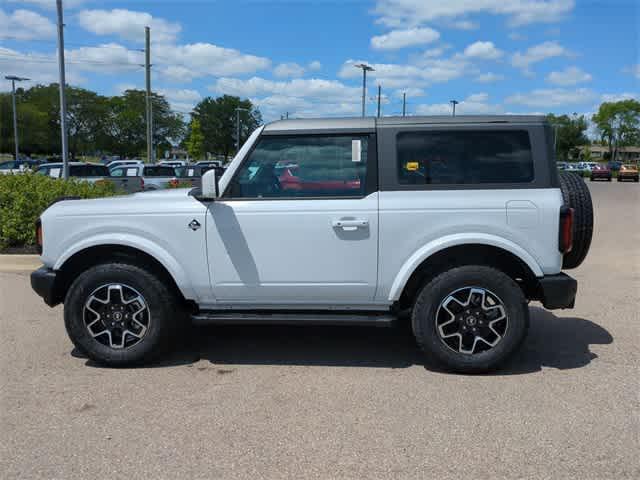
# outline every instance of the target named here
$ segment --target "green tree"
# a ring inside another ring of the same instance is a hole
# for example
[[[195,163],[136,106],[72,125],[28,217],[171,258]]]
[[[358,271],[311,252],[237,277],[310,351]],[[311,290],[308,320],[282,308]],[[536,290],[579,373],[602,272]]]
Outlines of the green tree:
[[[189,133],[185,142],[186,148],[190,156],[196,160],[204,158],[204,138],[199,120],[195,118],[193,118],[189,126]]]
[[[108,102],[108,114],[105,124],[105,150],[124,156],[144,156],[146,149],[146,124],[145,103],[146,93],[142,90],[127,90],[120,96],[110,98]],[[172,112],[166,99],[160,95],[152,93],[153,117],[153,143],[160,150],[165,150],[175,143],[179,143],[184,134],[185,128],[181,115]]]
[[[548,114],[547,118],[549,122],[554,127],[556,134],[556,153],[558,158],[564,161],[577,158],[578,147],[590,143],[585,133],[588,126],[585,117],[576,115],[572,116],[564,115],[557,116],[553,114]]]
[[[225,95],[217,98],[207,97],[198,103],[194,109],[192,117],[199,121],[204,139],[203,144],[205,152],[222,154],[228,156],[236,150],[236,109],[239,108],[240,122],[240,146],[246,140],[253,130],[262,123],[262,117],[260,111],[247,99],[243,100],[235,96]]]
[[[601,140],[609,147],[609,157],[614,160],[616,159],[618,148],[622,146],[627,146],[640,143],[640,102],[633,99],[630,99],[617,102],[606,102],[601,104],[597,113],[592,118],[601,136]]]

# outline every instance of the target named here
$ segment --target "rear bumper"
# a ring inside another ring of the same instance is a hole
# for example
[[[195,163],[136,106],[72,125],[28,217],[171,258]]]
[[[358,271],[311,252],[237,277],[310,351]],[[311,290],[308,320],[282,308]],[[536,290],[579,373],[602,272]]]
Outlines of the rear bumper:
[[[541,300],[545,308],[550,309],[565,309],[574,307],[577,290],[577,281],[573,278],[563,273],[555,275],[549,275],[538,279],[541,292]]]
[[[46,304],[52,307],[60,303],[60,299],[56,289],[56,279],[57,275],[55,271],[46,267],[41,267],[31,273],[31,285],[33,290],[43,299]]]

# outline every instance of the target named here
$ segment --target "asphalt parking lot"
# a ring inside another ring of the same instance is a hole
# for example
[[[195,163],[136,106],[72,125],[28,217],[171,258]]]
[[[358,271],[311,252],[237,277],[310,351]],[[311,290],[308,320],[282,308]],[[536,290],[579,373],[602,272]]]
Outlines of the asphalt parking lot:
[[[487,478],[612,479],[640,477],[640,312],[640,188],[637,183],[590,183],[596,209],[596,227],[593,246],[585,263],[571,274],[580,281],[576,309],[552,312],[531,305],[531,330],[521,353],[502,371],[484,377],[447,374],[424,363],[407,329],[288,327],[201,327],[167,360],[150,368],[117,370],[98,367],[74,352],[64,330],[61,307],[51,310],[30,290],[28,272],[0,272],[0,477],[33,479],[144,478],[154,479],[271,478]]]

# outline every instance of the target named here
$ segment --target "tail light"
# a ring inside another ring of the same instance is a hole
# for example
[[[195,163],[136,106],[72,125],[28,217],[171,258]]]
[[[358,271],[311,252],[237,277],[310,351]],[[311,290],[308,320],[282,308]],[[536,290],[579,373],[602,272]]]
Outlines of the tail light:
[[[574,213],[574,208],[562,207],[560,211],[559,246],[559,250],[564,254],[568,253],[572,250],[573,244],[573,235]]]
[[[169,181],[169,185],[173,187],[177,187],[179,184],[179,180],[175,178],[174,178]]]
[[[144,190],[145,185],[144,178],[142,177],[140,177],[140,186],[141,190]]]
[[[36,243],[37,251],[40,255],[42,253],[43,247],[43,234],[41,221],[42,220],[38,219],[35,224]]]

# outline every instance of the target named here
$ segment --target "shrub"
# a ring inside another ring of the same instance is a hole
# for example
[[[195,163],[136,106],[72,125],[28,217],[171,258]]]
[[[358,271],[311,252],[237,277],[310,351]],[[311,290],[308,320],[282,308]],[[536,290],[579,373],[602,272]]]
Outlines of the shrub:
[[[94,184],[73,179],[65,180],[52,178],[39,174],[25,173],[17,174],[0,175],[0,251],[9,247],[16,247],[31,246],[35,244],[35,233],[34,223],[44,210],[55,200],[63,196],[77,196],[83,198],[92,198],[112,196],[118,193],[113,183],[107,182],[102,182]]]

